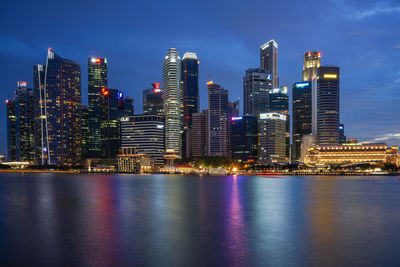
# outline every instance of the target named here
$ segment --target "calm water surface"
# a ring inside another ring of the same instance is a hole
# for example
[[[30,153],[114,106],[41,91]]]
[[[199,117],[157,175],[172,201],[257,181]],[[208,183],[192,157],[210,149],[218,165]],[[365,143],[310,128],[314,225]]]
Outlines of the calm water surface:
[[[213,177],[183,176],[79,175],[41,174],[0,174],[0,266],[7,266],[400,266],[400,180],[396,177],[285,177],[241,176]]]

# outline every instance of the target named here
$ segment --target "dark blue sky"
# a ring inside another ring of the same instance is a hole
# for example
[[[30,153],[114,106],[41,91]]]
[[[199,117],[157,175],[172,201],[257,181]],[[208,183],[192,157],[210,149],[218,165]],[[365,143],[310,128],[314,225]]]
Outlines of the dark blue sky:
[[[341,117],[348,137],[357,137],[362,141],[385,141],[392,145],[400,145],[400,114],[399,109],[400,93],[400,1],[343,0],[279,1],[262,0],[258,1],[193,1],[74,1],[27,1],[3,0],[0,11],[0,81],[2,101],[13,96],[17,80],[26,80],[32,86],[32,66],[39,63],[44,64],[48,47],[52,47],[60,56],[76,61],[82,65],[82,86],[83,104],[87,104],[87,57],[107,57],[109,61],[109,86],[123,90],[135,99],[135,113],[141,113],[142,106],[141,91],[150,87],[153,81],[162,81],[162,60],[169,47],[176,47],[182,56],[185,51],[197,52],[200,62],[200,84],[201,108],[207,108],[207,93],[205,83],[210,74],[213,81],[222,85],[229,90],[231,100],[242,99],[242,78],[246,68],[259,66],[259,46],[273,38],[279,43],[279,73],[281,85],[289,85],[301,79],[303,53],[308,50],[322,51],[322,64],[338,65],[341,69]],[[0,152],[6,152],[6,107],[0,108]]]

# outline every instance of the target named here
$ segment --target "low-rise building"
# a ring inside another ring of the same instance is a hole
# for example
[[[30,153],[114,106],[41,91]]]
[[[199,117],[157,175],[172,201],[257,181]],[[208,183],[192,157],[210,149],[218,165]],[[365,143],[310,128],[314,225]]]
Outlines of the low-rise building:
[[[338,165],[370,163],[376,163],[393,164],[399,167],[399,151],[397,146],[390,147],[384,143],[347,143],[340,145],[319,145],[309,149],[304,162],[308,165]]]

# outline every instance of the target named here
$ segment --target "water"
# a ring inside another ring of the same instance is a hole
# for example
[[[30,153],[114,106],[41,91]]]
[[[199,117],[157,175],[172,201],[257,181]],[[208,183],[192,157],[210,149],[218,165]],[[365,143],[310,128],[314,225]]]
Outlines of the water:
[[[241,176],[213,177],[152,175],[148,176],[114,175],[6,174],[0,174],[0,266],[379,266],[400,266],[400,182],[397,177],[247,177]]]

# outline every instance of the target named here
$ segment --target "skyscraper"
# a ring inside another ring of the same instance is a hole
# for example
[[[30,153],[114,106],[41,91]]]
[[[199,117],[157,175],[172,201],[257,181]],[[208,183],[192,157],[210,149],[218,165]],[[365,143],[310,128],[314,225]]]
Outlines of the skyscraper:
[[[82,106],[81,114],[81,118],[82,138],[82,142],[81,140],[82,146],[82,163],[85,164],[85,162],[89,155],[89,114],[88,109],[86,106]]]
[[[271,74],[272,76],[272,87],[275,88],[279,87],[278,68],[278,45],[274,40],[270,40],[270,41],[266,43],[260,47],[260,69],[265,70],[267,74]]]
[[[89,158],[99,158],[101,154],[101,139],[100,126],[101,122],[100,113],[100,105],[101,99],[100,92],[102,88],[108,88],[108,64],[106,58],[88,58],[88,101],[89,123]]]
[[[199,86],[198,82],[199,68],[199,63],[196,53],[186,52],[182,59],[182,66],[181,73],[183,89],[184,116],[184,128],[191,128],[192,116],[193,113],[199,113]]]
[[[164,116],[160,115],[136,115],[132,116],[121,117],[121,146],[126,147],[135,148],[136,153],[142,153],[154,159],[156,164],[160,165],[164,163],[163,154],[165,150],[164,141]]]
[[[339,144],[340,142],[339,126],[340,118],[340,82],[339,67],[335,66],[322,66],[318,68],[316,77],[312,80],[312,107],[313,111],[312,116],[312,131],[316,138],[318,145],[331,144]]]
[[[100,94],[100,136],[101,152],[100,154],[101,158],[107,160],[108,164],[112,164],[116,158],[120,148],[120,117],[133,116],[133,107],[131,103],[128,98],[128,105],[125,100],[123,92],[116,89],[110,89],[102,88]]]
[[[290,128],[289,105],[289,101],[288,90],[287,86],[283,86],[279,88],[271,89],[269,92],[269,112],[272,113],[278,113],[286,116],[286,130],[285,134],[286,142],[286,156],[287,160],[289,160],[290,154]]]
[[[233,102],[229,101],[228,102],[228,108],[230,116],[239,116],[239,111],[240,113],[239,108],[240,110],[239,103],[240,105],[240,100],[238,100]]]
[[[250,115],[246,115],[244,116],[237,116],[231,118],[231,142],[232,158],[237,159],[244,161],[256,161],[258,158],[258,117]]]
[[[183,94],[180,82],[181,80],[181,60],[178,51],[174,48],[170,48],[164,59],[163,66],[163,81],[164,85],[163,100],[163,109],[165,117],[165,141],[166,151],[181,156],[182,150],[182,143],[183,119]]]
[[[143,114],[152,115],[163,115],[163,107],[162,94],[161,83],[156,82],[152,84],[154,88],[143,90]]]
[[[304,54],[303,65],[303,70],[302,74],[303,78],[303,81],[311,81],[313,76],[317,75],[317,69],[320,67],[321,63],[321,52],[313,51],[309,51]]]
[[[195,157],[204,156],[208,155],[208,149],[207,151],[208,143],[208,133],[209,129],[208,126],[208,110],[202,110],[204,111],[200,113],[196,113],[192,114],[192,140],[191,145],[192,149],[192,156]]]
[[[34,112],[35,101],[34,98],[33,89],[27,87],[27,82],[19,81],[17,84],[18,88],[15,92],[14,102],[15,106],[15,133],[16,155],[16,161],[24,161],[33,162],[35,155],[35,142],[34,138],[35,130],[34,119],[35,121]]]
[[[34,110],[35,122],[34,120],[35,130],[34,136],[35,142],[35,163],[39,165],[44,165],[49,164],[50,153],[49,149],[48,128],[48,122],[46,114],[47,110],[47,96],[44,92],[45,78],[45,66],[40,64],[33,66],[34,95],[35,103]]]
[[[182,137],[182,156],[186,158],[191,157],[192,122],[192,114],[199,112],[199,97],[198,72],[199,62],[196,54],[191,52],[186,52],[182,59],[181,78],[181,82],[183,90],[183,99],[184,109],[183,111],[184,129]]]
[[[208,103],[209,119],[208,118],[209,125],[209,146],[208,152],[210,156],[230,156],[230,118],[228,102],[228,91],[217,84],[215,84],[211,81],[207,82],[208,90]]]
[[[15,104],[14,100],[6,100],[7,121],[7,160],[10,161],[16,161],[16,144],[15,125],[16,121],[15,110]]]
[[[258,162],[260,163],[267,164],[282,163],[286,162],[286,140],[285,136],[286,126],[286,116],[278,113],[262,113],[260,115],[258,131],[259,131],[259,157]]]
[[[41,158],[41,164],[48,164],[74,166],[81,164],[81,70],[80,65],[72,61],[62,58],[49,48],[45,67],[44,68],[39,65],[34,69],[34,73],[39,76],[33,79],[39,84],[35,84],[35,90],[40,90],[34,94],[39,97],[40,121],[40,131],[35,132],[39,135],[39,143],[41,147],[39,154]],[[44,79],[40,76],[44,73]]]
[[[257,69],[253,69],[251,68],[246,71],[245,77],[243,79],[243,95],[244,111],[244,115],[252,115],[259,116],[260,113],[264,113],[268,111],[268,103],[269,89],[272,89],[272,74],[267,74],[265,70]]]
[[[293,98],[292,102],[293,130],[293,139],[292,160],[299,160],[301,153],[301,145],[303,136],[306,135],[311,134],[312,130],[312,101],[311,82],[299,82],[293,84],[292,93]]]

